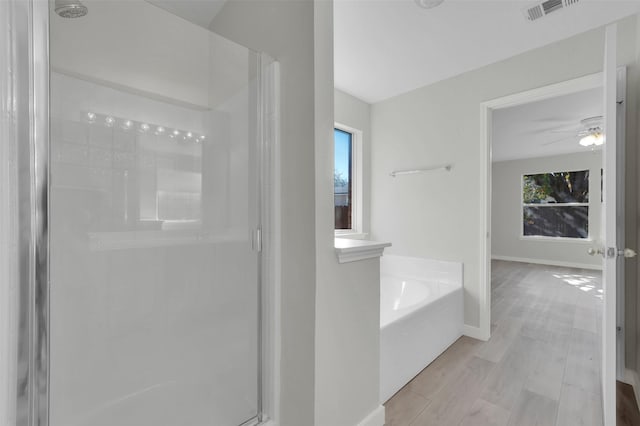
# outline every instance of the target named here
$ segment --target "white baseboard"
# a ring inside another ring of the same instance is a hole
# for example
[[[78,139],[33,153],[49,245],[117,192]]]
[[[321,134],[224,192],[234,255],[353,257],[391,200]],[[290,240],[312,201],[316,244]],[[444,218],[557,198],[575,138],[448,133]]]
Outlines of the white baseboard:
[[[364,419],[356,426],[384,426],[385,422],[385,406],[380,405]]]
[[[472,326],[464,324],[463,329],[463,335],[479,340],[488,341],[490,337],[489,333],[483,330],[479,327]]]
[[[491,258],[493,260],[498,260],[537,264],[556,266],[584,269],[599,270],[603,270],[601,265],[586,264],[573,262],[569,262],[554,260],[537,259],[529,258],[512,257],[508,256],[492,255]]]
[[[636,371],[628,369],[625,369],[624,374],[624,382],[632,386],[634,391],[634,394],[639,408],[640,406],[640,377]]]

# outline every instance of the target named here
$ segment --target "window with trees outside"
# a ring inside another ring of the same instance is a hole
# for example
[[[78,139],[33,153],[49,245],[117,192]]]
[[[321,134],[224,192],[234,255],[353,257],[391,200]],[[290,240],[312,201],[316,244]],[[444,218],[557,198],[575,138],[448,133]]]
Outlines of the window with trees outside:
[[[334,128],[334,196],[335,230],[352,230],[353,191],[352,162],[353,154],[353,134],[344,130]]]
[[[522,206],[523,216],[523,236],[556,237],[583,239],[589,238],[589,170],[559,172],[524,175],[522,185],[523,202]]]

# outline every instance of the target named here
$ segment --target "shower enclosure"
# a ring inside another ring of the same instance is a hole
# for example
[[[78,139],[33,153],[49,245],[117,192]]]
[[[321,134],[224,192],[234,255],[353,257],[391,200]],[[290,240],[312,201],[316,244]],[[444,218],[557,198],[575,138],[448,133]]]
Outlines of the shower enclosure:
[[[12,48],[1,53],[15,68],[26,67],[0,84],[3,106],[16,119],[3,124],[2,130],[11,129],[16,167],[2,170],[9,179],[7,200],[16,200],[13,219],[19,232],[6,231],[19,250],[11,252],[19,266],[9,273],[20,285],[5,295],[19,307],[4,315],[20,330],[15,336],[16,356],[0,360],[0,368],[15,365],[14,406],[10,396],[3,402],[19,426],[231,426],[260,424],[269,418],[271,295],[273,217],[270,206],[276,125],[276,64],[264,54],[256,53],[162,8],[162,1],[83,1],[87,14],[77,13],[77,2],[63,1],[64,13],[56,14],[54,5],[39,1],[13,0],[2,6],[12,30]]]

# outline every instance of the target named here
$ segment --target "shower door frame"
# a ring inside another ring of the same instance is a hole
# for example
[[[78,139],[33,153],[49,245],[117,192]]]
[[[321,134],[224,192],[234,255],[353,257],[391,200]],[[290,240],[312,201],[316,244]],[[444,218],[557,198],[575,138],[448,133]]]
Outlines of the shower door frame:
[[[18,328],[17,335],[16,414],[16,426],[48,426],[49,416],[49,215],[48,207],[49,165],[49,5],[47,0],[9,0],[11,12],[11,25],[7,41],[13,54],[9,59],[14,88],[10,101],[17,104],[15,130],[18,153],[17,163],[19,173],[18,194],[20,225],[20,234],[18,243],[19,257],[19,297],[17,311]]]
[[[18,190],[20,217],[24,219],[17,247],[20,254],[20,275],[16,284],[19,289],[17,343],[17,372],[13,390],[16,397],[15,414],[16,426],[49,426],[49,326],[49,215],[50,151],[49,130],[50,126],[49,99],[50,94],[49,27],[50,4],[48,0],[7,0],[11,25],[6,33],[6,50],[13,90],[9,98],[0,101],[14,104],[16,119],[12,129],[16,135],[14,143],[19,149],[18,168],[21,178]],[[258,355],[258,423],[267,426],[277,426],[279,415],[279,370],[280,326],[279,292],[280,272],[280,241],[279,102],[279,63],[259,53],[261,70],[258,91],[257,147],[260,165],[258,178],[259,228],[253,234],[253,245],[259,237],[259,272],[258,287],[259,294]]]

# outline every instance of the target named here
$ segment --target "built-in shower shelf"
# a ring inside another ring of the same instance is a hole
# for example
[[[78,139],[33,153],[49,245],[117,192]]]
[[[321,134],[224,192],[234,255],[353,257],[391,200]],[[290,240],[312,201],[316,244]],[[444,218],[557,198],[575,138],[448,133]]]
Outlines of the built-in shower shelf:
[[[237,243],[244,242],[249,243],[247,236],[242,237],[237,233],[232,233],[221,235],[215,235],[191,232],[175,231],[124,231],[122,232],[92,232],[88,233],[90,251],[97,251],[119,250],[128,249],[151,248],[192,245],[230,243]]]

